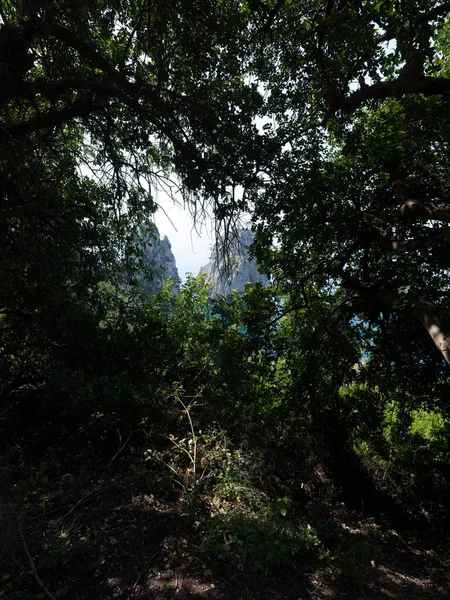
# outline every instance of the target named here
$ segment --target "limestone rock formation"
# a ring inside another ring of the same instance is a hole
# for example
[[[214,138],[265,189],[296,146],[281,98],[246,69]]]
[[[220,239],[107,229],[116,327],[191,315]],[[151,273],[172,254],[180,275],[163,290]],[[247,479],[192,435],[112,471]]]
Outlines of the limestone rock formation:
[[[155,229],[142,234],[141,240],[142,248],[142,260],[145,268],[140,280],[140,285],[149,293],[155,293],[161,290],[166,280],[170,278],[174,281],[173,291],[179,291],[179,275],[169,239],[165,235],[162,239],[157,229]]]
[[[201,269],[200,273],[206,274],[207,281],[210,285],[210,298],[217,298],[217,296],[228,296],[234,289],[239,292],[243,292],[247,283],[252,282],[260,282],[265,288],[269,283],[269,279],[258,271],[257,264],[255,260],[250,257],[249,248],[254,238],[255,233],[247,229],[240,232],[239,237],[231,245],[227,262],[229,266],[226,265],[224,260],[215,255],[214,251],[208,264]]]

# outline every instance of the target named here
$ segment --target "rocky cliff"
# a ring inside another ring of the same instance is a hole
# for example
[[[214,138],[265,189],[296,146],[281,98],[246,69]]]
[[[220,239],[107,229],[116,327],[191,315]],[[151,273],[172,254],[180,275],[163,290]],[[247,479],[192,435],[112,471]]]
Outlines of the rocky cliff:
[[[239,236],[231,245],[227,262],[213,251],[210,261],[206,266],[201,269],[200,273],[206,274],[207,280],[211,287],[210,292],[210,297],[215,298],[220,295],[227,296],[235,289],[239,292],[243,292],[246,284],[250,282],[260,282],[266,287],[269,283],[267,276],[261,274],[258,270],[257,265],[255,260],[251,258],[248,250],[254,238],[254,233],[249,230],[244,230],[240,232]]]
[[[145,269],[140,281],[143,288],[149,293],[155,293],[161,290],[166,280],[170,278],[174,281],[174,291],[178,291],[179,287],[179,275],[169,239],[165,236],[161,239],[160,234],[156,228],[143,234],[141,240],[142,247],[142,259]]]

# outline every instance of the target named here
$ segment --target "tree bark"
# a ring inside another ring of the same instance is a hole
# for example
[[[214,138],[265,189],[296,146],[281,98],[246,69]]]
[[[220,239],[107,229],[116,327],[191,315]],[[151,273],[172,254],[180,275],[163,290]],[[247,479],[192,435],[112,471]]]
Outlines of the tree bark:
[[[443,239],[444,234],[444,230],[441,228],[433,230],[428,236],[422,236],[415,238],[411,238],[404,240],[399,240],[391,239],[378,228],[373,226],[370,231],[364,232],[364,238],[362,233],[361,236],[361,246],[368,247],[373,243],[375,243],[388,252],[413,251],[420,249]]]
[[[426,76],[413,79],[400,75],[398,78],[392,81],[384,81],[366,86],[352,93],[348,97],[343,96],[335,100],[335,105],[331,108],[339,108],[349,113],[353,113],[356,109],[369,99],[385,99],[391,97],[397,97],[409,94],[438,95],[445,94],[450,91],[450,79],[442,77],[430,77]]]
[[[447,363],[450,365],[450,330],[441,318],[436,309],[432,304],[424,301],[420,301],[415,305],[414,310],[415,315],[425,328],[431,337],[435,345],[441,352]]]
[[[443,204],[436,204],[432,202],[423,202],[416,200],[409,199],[401,205],[400,210],[401,216],[409,218],[418,219],[435,220],[443,222],[450,222],[450,206]]]
[[[388,283],[378,286],[374,284],[370,286],[365,285],[350,274],[342,273],[342,286],[357,293],[362,302],[362,308],[366,310],[369,318],[378,316],[379,312],[386,311],[390,311],[402,297]],[[413,313],[416,318],[425,328],[448,364],[450,365],[450,327],[441,317],[437,309],[433,304],[420,300],[413,307]]]

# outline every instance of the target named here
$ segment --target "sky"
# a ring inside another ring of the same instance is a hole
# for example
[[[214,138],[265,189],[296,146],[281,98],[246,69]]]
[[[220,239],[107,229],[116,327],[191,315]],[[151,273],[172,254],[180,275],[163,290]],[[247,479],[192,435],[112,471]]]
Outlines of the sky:
[[[205,224],[194,226],[194,221],[188,210],[184,209],[182,200],[174,201],[165,191],[158,189],[152,189],[152,196],[160,207],[154,215],[154,221],[162,238],[166,235],[170,241],[181,281],[185,281],[187,272],[197,276],[201,268],[209,263],[214,238],[213,233],[213,223],[211,219],[206,219]],[[80,165],[80,172],[82,176],[93,177],[92,171],[86,165]],[[140,181],[141,185],[145,186],[145,181]]]
[[[170,198],[160,197],[156,199],[161,208],[156,212],[154,220],[161,237],[167,236],[171,244],[173,253],[175,257],[180,279],[184,281],[188,272],[198,276],[200,268],[206,265],[209,261],[214,238],[213,233],[213,223],[209,218],[203,226],[198,225],[194,228],[194,221],[188,210],[177,204]]]

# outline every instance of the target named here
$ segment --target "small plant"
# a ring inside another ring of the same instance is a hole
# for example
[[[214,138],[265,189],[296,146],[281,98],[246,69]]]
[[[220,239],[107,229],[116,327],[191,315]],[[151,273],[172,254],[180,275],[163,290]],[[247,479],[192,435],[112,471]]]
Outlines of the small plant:
[[[165,598],[171,598],[174,596],[175,592],[175,587],[171,584],[165,584],[162,589],[162,596]]]
[[[89,556],[90,548],[89,543],[85,540],[78,537],[72,527],[58,527],[54,521],[48,532],[42,545],[43,550],[45,550],[45,554],[42,563],[43,570],[53,573],[60,573],[72,567]]]
[[[315,530],[322,541],[327,543],[331,543],[336,542],[340,539],[341,535],[341,529],[335,520],[331,517],[323,517],[314,522],[314,526]]]
[[[341,577],[345,580],[356,584],[365,574],[370,567],[372,550],[371,546],[367,540],[357,539],[347,549],[339,553],[335,559],[335,563],[340,569]]]
[[[165,466],[172,473],[174,482],[181,488],[190,508],[195,509],[200,486],[214,467],[221,463],[221,454],[223,439],[220,435],[210,435],[196,432],[192,417],[192,411],[197,405],[196,400],[200,395],[196,396],[192,402],[187,405],[178,394],[174,398],[181,407],[180,419],[187,417],[189,427],[187,433],[184,437],[178,437],[171,433],[167,437],[173,447],[165,451],[146,450],[146,460],[153,460]]]

